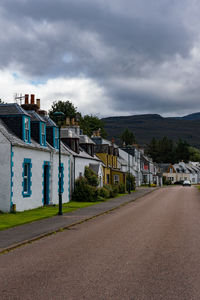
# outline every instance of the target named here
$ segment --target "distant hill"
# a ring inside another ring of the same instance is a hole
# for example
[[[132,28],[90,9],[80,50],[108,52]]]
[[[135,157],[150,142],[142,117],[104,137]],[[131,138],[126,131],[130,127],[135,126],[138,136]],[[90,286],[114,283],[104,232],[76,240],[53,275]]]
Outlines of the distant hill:
[[[183,117],[177,117],[165,118],[157,114],[149,114],[128,116],[114,117],[103,118],[102,120],[104,121],[106,131],[110,140],[114,136],[116,143],[120,144],[120,136],[126,128],[127,128],[133,132],[135,136],[138,143],[142,146],[144,146],[150,142],[153,137],[160,139],[164,136],[166,136],[174,141],[176,141],[180,138],[186,141],[191,145],[200,149],[200,113],[192,113],[194,114],[187,115]]]
[[[182,119],[189,120],[200,120],[200,112],[196,113],[195,113],[187,115],[183,117],[182,118]]]

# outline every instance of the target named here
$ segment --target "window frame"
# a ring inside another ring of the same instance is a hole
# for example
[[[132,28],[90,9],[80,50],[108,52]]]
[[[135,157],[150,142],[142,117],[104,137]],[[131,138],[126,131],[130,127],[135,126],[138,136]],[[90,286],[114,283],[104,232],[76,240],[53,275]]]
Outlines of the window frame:
[[[60,128],[54,127],[53,134],[53,142],[54,148],[59,149],[59,129]]]
[[[22,165],[22,171],[23,169],[22,176],[22,193],[23,197],[30,197],[32,193],[31,189],[32,183],[31,181],[32,173],[31,171],[32,167],[31,159],[25,158]]]
[[[118,174],[114,174],[113,178],[114,184],[115,185],[119,184],[119,182],[120,178]],[[115,179],[118,178],[117,180]]]
[[[46,124],[44,122],[40,122],[40,145],[42,146],[46,146]]]
[[[31,130],[30,117],[26,116],[23,116],[22,123],[22,130],[23,130],[22,134],[22,138],[24,142],[29,143],[30,143],[30,132]]]

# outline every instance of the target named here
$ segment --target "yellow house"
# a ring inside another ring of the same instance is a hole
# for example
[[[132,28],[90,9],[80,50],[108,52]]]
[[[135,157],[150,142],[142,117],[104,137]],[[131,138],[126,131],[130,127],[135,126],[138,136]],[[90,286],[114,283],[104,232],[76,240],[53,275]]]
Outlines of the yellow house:
[[[104,163],[104,168],[103,166],[104,172],[104,176],[103,180],[104,184],[111,184],[111,185],[123,183],[125,186],[126,184],[126,177],[125,173],[120,170],[118,166],[118,162],[117,159],[119,155],[119,153],[118,148],[114,147],[114,145],[112,144],[101,144],[100,141],[102,141],[101,137],[96,137],[92,139],[94,140],[92,141],[96,142],[95,149],[95,153],[98,158]]]

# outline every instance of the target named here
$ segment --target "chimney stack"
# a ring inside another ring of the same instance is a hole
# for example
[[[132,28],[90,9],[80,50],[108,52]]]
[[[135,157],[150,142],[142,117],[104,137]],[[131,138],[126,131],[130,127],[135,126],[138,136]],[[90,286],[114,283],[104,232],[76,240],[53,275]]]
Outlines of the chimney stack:
[[[74,123],[75,119],[73,117],[71,120],[71,125],[74,126],[74,125],[75,121]]]
[[[37,113],[41,116],[46,116],[47,115],[47,111],[43,110],[38,110]]]
[[[33,94],[31,94],[31,104],[35,104],[34,101],[34,99],[35,95]]]
[[[40,99],[36,99],[36,103],[38,107],[39,110],[40,108]]]
[[[68,117],[66,117],[66,125],[69,126],[70,126],[70,118]]]
[[[27,94],[25,94],[25,104],[29,104],[29,95]]]

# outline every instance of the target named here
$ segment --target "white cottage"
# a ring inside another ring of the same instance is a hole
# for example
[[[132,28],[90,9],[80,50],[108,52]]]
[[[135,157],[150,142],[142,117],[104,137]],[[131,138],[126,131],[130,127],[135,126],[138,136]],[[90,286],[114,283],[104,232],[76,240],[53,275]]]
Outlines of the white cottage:
[[[15,208],[20,211],[31,209],[45,205],[54,204],[58,203],[59,176],[58,157],[59,138],[58,133],[58,129],[53,121],[46,117],[41,117],[34,109],[40,110],[32,100],[32,107],[28,102],[26,97],[26,108],[34,110],[26,110],[17,104],[0,104],[0,210],[4,212],[8,212]],[[62,155],[61,182],[63,202],[69,202],[70,182],[70,157],[62,145],[61,151]]]
[[[71,195],[74,189],[75,180],[84,175],[85,167],[91,168],[97,175],[99,179],[99,186],[102,187],[103,185],[103,162],[95,155],[94,151],[94,147],[95,143],[86,135],[80,134],[80,127],[67,117],[68,125],[61,127],[61,137],[63,145],[66,151],[70,154],[71,178],[71,184],[70,193]]]

